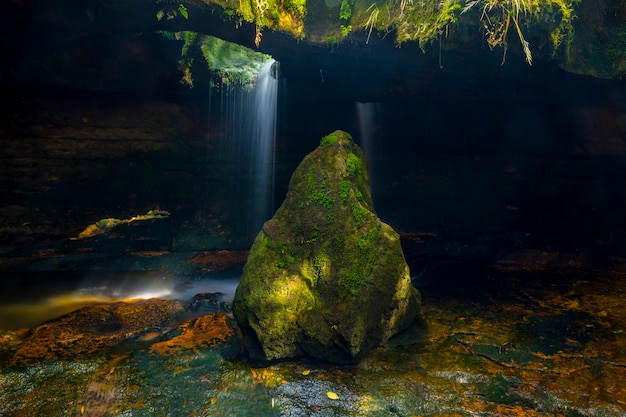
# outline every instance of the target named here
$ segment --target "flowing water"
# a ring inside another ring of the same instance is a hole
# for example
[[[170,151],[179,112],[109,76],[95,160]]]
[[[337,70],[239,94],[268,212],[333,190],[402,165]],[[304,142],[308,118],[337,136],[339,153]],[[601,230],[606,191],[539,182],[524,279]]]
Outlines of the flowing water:
[[[278,62],[270,60],[263,67],[258,77],[254,94],[254,120],[251,139],[253,143],[252,163],[250,165],[252,182],[252,186],[250,190],[252,203],[249,207],[249,228],[254,233],[258,232],[265,221],[273,215],[274,205],[274,151],[276,136],[276,121],[278,90]]]
[[[231,303],[240,278],[238,274],[215,275],[197,279],[191,279],[186,276],[159,271],[123,271],[117,272],[103,271],[77,272],[63,271],[64,272],[26,273],[6,273],[0,301],[0,329],[17,329],[31,327],[68,313],[82,307],[99,304],[155,298],[189,301],[197,294],[210,293],[221,293],[221,301]]]
[[[380,103],[366,102],[357,102],[356,107],[361,145],[368,159],[369,166],[370,180],[373,181],[375,175],[374,157],[376,153],[375,146],[376,133],[377,127],[380,122],[379,117],[380,107]]]
[[[0,367],[0,415],[16,417],[37,415],[62,416],[255,416],[383,417],[392,416],[538,416],[595,416],[622,417],[626,414],[625,355],[626,338],[623,301],[626,291],[625,275],[608,276],[599,274],[511,271],[464,263],[446,263],[432,270],[431,285],[423,289],[422,322],[355,364],[338,366],[305,359],[287,360],[261,367],[241,356],[237,337],[211,333],[210,340],[204,336],[211,327],[194,326],[197,345],[185,345],[193,340],[164,323],[156,334],[153,327],[111,350],[100,343],[115,332],[94,333],[93,328],[71,328],[72,321],[65,320],[63,326],[52,322],[31,334],[2,332],[0,359],[9,360],[14,351],[34,354],[26,365]],[[93,348],[92,354],[70,354],[77,345]],[[48,352],[69,353],[50,360]],[[100,310],[92,310],[95,320]]]
[[[276,130],[278,91],[278,61],[268,60],[260,69],[252,89],[247,89],[230,85],[220,85],[217,92],[211,92],[212,96],[218,95],[219,100],[215,97],[210,97],[211,104],[219,106],[218,120],[209,119],[209,136],[216,137],[217,145],[214,177],[219,184],[214,191],[226,201],[226,210],[237,215],[236,223],[242,227],[235,232],[247,235],[249,240],[255,236],[265,221],[272,216],[274,208],[274,153]],[[209,109],[209,113],[215,110]]]

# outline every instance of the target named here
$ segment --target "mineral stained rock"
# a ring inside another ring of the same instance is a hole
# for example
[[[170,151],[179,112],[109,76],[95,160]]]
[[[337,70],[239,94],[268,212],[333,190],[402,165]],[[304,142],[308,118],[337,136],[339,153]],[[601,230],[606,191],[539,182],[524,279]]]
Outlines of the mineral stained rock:
[[[412,284],[398,234],[378,218],[373,207],[365,155],[347,132],[335,131],[322,139],[319,147],[304,158],[291,177],[287,197],[272,219],[266,222],[253,243],[234,301],[234,315],[243,333],[245,345],[251,358],[266,361],[307,355],[336,363],[350,363],[362,358],[366,353],[409,326],[420,313],[420,294]]]
[[[143,329],[154,326],[158,326],[183,313],[185,309],[181,302],[174,300],[162,300],[154,298],[132,302],[121,302],[110,304],[99,304],[81,308],[49,322],[43,323],[30,329],[24,341],[17,346],[8,362],[8,365],[27,364],[39,361],[73,358],[82,358],[101,355],[120,343],[141,333]]]

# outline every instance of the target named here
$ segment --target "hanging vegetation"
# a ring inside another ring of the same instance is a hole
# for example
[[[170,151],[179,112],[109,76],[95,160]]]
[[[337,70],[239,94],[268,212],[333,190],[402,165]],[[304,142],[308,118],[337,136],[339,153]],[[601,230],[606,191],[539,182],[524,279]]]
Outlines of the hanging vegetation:
[[[527,21],[539,23],[557,22],[550,35],[554,51],[565,42],[567,50],[573,36],[573,29],[572,22],[575,17],[573,5],[581,0],[473,0],[467,1],[463,13],[477,7],[480,11],[480,19],[484,26],[488,44],[492,49],[497,46],[504,47],[503,63],[506,56],[508,32],[512,25],[522,46],[527,63],[532,65],[532,55],[529,43],[526,39],[522,29],[523,22]]]
[[[574,8],[581,0],[341,0],[307,4],[307,0],[194,0],[186,2],[196,6],[213,4],[221,7],[231,17],[254,24],[256,28],[254,42],[258,48],[261,42],[263,28],[287,32],[300,39],[307,37],[311,39],[331,39],[335,42],[340,41],[354,31],[366,31],[368,42],[374,31],[382,36],[393,33],[396,43],[417,42],[423,50],[431,42],[450,37],[453,28],[458,34],[464,30],[469,33],[477,24],[483,32],[489,48],[503,47],[503,63],[510,42],[509,35],[514,36],[521,45],[526,61],[531,65],[533,58],[528,34],[534,29],[540,29],[540,36],[545,36],[555,52],[560,48],[567,52],[573,36],[573,22],[576,17]],[[173,13],[188,16],[187,9],[182,4]],[[308,16],[309,7],[316,12]]]
[[[224,84],[236,85],[246,88],[252,87],[262,65],[272,58],[268,55],[257,52],[243,46],[211,36],[189,31],[175,32],[166,32],[159,33],[167,38],[183,42],[179,63],[179,67],[183,75],[181,83],[193,87],[192,69],[194,58],[200,55],[204,58],[205,64],[213,76],[214,81]]]
[[[451,28],[461,24],[468,25],[475,21],[480,22],[490,48],[503,47],[506,54],[509,31],[512,28],[521,43],[527,63],[532,64],[532,55],[530,45],[526,38],[525,31],[533,25],[549,28],[551,42],[555,51],[562,46],[568,47],[573,35],[572,23],[575,18],[574,6],[582,0],[387,0],[381,1],[361,0],[360,12],[355,13],[351,23],[354,28],[362,28],[368,32],[368,40],[374,30],[385,34],[395,31],[396,40],[399,44],[409,41],[417,41],[422,48],[433,41],[448,36]]]
[[[304,37],[304,18],[306,14],[306,0],[195,0],[193,1],[208,4],[214,4],[223,8],[227,14],[247,22],[255,24],[256,32],[254,41],[257,47],[260,45],[263,28],[271,28],[287,32],[299,38]]]

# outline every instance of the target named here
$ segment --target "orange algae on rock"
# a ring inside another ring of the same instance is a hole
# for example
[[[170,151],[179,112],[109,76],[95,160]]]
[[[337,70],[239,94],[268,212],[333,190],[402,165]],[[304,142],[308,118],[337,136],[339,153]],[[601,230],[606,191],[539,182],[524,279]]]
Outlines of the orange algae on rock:
[[[223,271],[237,264],[244,264],[248,256],[248,251],[243,251],[220,250],[216,251],[206,252],[199,254],[187,261],[187,264],[197,265],[196,270],[200,270]]]
[[[10,359],[9,364],[27,363],[37,360],[53,360],[70,357],[82,357],[104,352],[124,340],[137,334],[147,327],[161,325],[184,311],[184,307],[179,301],[171,300],[150,299],[134,302],[96,305],[82,308],[54,320],[42,324],[32,328],[26,336],[24,342],[17,346]]]
[[[175,331],[181,334],[168,340],[153,344],[150,348],[150,353],[163,356],[171,356],[176,355],[188,350],[196,350],[219,346],[232,340],[236,335],[233,325],[229,323],[230,319],[226,314],[220,312],[211,314],[204,315],[181,324]]]

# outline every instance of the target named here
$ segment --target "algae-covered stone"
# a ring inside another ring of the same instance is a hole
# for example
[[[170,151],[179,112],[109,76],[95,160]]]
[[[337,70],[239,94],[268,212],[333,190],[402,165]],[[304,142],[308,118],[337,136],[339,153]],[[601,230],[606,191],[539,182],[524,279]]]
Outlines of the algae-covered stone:
[[[292,176],[286,198],[271,220],[267,221],[253,244],[234,298],[234,315],[242,331],[250,356],[255,359],[270,360],[306,355],[334,362],[352,362],[410,325],[419,313],[420,295],[410,282],[409,269],[404,258],[398,234],[378,218],[373,207],[365,156],[347,132],[336,131],[322,139],[320,146],[303,160]]]

